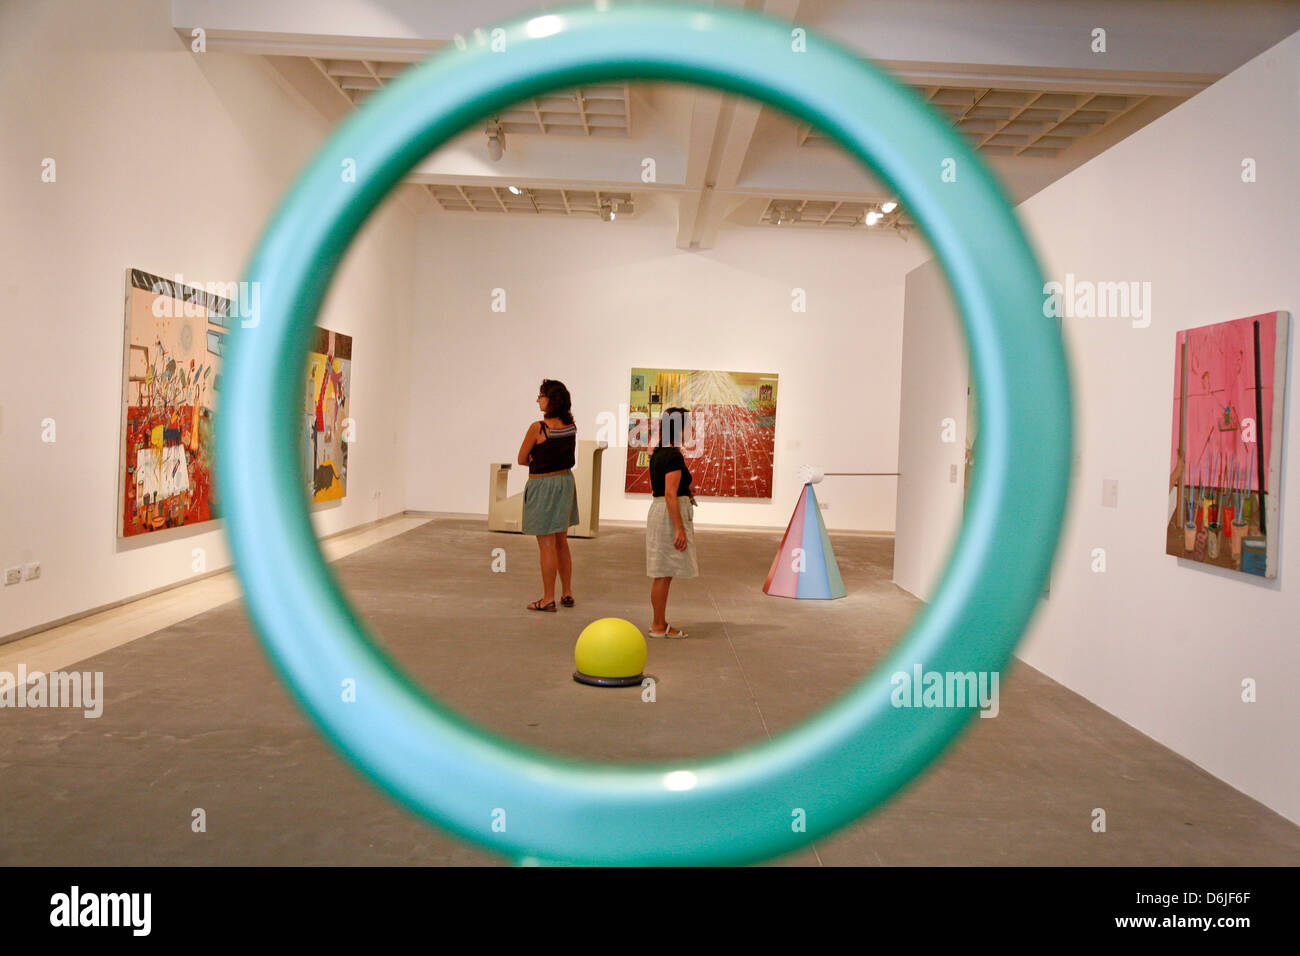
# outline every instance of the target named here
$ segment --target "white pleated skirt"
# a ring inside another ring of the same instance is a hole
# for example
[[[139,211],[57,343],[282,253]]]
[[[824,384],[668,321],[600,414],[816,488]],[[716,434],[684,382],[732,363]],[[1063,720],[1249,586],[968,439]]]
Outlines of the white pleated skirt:
[[[693,504],[688,496],[677,499],[688,546],[684,551],[678,551],[674,545],[676,531],[668,510],[665,497],[653,497],[647,520],[646,551],[647,576],[654,578],[663,577],[693,578],[699,574],[693,527]]]

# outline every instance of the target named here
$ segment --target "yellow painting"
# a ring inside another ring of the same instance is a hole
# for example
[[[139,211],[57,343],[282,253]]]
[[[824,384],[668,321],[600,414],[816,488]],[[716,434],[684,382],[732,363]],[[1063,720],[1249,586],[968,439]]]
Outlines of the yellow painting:
[[[353,424],[349,412],[352,337],[317,327],[316,339],[308,359],[308,375],[304,414],[305,434],[307,442],[307,486],[313,502],[326,502],[343,498],[346,493],[348,444],[352,437]]]

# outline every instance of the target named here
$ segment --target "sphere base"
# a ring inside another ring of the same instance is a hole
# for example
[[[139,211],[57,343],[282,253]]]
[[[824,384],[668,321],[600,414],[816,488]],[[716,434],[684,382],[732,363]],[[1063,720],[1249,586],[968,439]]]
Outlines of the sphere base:
[[[618,687],[639,686],[644,678],[644,673],[631,677],[598,677],[585,674],[576,670],[572,673],[574,681],[592,686],[605,687]]]

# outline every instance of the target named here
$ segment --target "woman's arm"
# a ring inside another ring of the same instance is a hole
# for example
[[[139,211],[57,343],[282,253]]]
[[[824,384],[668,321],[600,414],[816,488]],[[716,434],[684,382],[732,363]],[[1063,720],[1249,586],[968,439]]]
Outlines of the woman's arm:
[[[530,426],[521,446],[518,456],[517,461],[520,466],[528,466],[532,449],[537,442],[540,435],[540,422],[534,422]]]
[[[678,470],[665,473],[665,503],[670,517],[675,527],[675,536],[674,545],[676,550],[684,551],[688,545],[680,512],[680,507],[677,493],[682,476],[682,472]]]

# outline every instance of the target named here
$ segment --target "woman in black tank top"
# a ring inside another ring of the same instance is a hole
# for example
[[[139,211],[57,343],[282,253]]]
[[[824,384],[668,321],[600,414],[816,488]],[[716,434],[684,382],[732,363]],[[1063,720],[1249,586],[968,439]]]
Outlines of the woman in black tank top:
[[[567,540],[568,528],[579,523],[576,487],[572,472],[575,463],[576,435],[569,392],[561,382],[547,379],[542,382],[537,401],[544,418],[530,426],[519,451],[518,464],[529,467],[529,479],[524,495],[523,532],[537,537],[544,592],[544,597],[527,605],[529,610],[554,612],[556,608],[554,591],[557,573],[561,583],[561,603],[568,608],[575,605],[571,590],[572,560]]]

